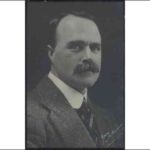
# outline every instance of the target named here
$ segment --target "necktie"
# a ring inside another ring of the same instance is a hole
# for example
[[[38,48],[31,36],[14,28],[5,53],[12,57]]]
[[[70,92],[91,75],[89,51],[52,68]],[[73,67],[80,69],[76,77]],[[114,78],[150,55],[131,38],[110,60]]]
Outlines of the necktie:
[[[95,141],[97,147],[101,146],[100,145],[100,136],[99,132],[97,128],[96,120],[95,119],[94,114],[91,109],[87,102],[86,103],[85,97],[83,101],[83,102],[80,108],[80,109],[77,110],[78,113],[81,119],[85,125],[94,141]]]

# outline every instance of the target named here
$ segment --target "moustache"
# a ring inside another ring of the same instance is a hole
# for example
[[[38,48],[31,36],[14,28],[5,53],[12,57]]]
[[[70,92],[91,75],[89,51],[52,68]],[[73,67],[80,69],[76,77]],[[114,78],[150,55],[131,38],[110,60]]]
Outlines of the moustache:
[[[96,64],[91,60],[87,60],[87,61],[81,64],[78,64],[75,69],[74,72],[76,74],[78,74],[83,73],[87,71],[91,71],[91,72],[95,73],[99,72],[99,68],[97,64]]]

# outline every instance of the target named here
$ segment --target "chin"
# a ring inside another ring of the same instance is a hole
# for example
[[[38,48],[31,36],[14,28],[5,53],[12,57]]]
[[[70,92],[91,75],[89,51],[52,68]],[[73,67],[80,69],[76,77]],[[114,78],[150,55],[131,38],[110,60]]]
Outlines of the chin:
[[[76,80],[79,86],[80,84],[80,87],[87,88],[92,87],[94,85],[98,78],[98,75],[95,74],[95,75],[84,77],[80,77],[76,79]]]
[[[83,77],[85,78],[77,76],[75,78],[71,78],[73,79],[68,81],[71,81],[67,83],[71,83],[70,84],[68,84],[76,89],[83,89],[92,87],[94,85],[98,78],[98,75],[92,75],[94,76]]]
[[[88,88],[92,87],[95,83],[97,81],[95,80],[85,80],[80,82],[81,87]]]

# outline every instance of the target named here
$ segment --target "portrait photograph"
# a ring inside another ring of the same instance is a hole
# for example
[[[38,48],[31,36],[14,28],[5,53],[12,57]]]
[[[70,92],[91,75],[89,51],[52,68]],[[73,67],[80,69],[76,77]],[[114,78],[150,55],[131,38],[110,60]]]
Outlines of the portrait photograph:
[[[25,8],[26,20],[25,18],[26,35],[25,39],[26,77],[26,124],[26,136],[25,145],[27,149],[30,148],[81,148],[125,148],[125,60],[125,6],[124,1],[79,0],[68,0],[60,1],[45,0],[41,1],[27,0]]]

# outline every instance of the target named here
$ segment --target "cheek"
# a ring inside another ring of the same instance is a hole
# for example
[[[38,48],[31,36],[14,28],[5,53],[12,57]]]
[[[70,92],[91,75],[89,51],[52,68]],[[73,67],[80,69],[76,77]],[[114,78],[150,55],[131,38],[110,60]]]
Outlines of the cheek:
[[[76,54],[64,53],[60,53],[56,55],[55,58],[55,62],[59,65],[60,69],[62,69],[63,72],[68,72],[68,73],[73,71],[76,66],[78,62],[78,60],[76,56],[74,55]]]
[[[67,55],[64,57],[65,61],[66,67],[69,71],[73,71],[78,63],[78,62],[77,58],[72,55]],[[74,55],[75,55],[75,54],[74,53]]]
[[[98,55],[98,53],[95,57],[95,59],[94,59],[96,64],[100,66],[101,66],[101,54]]]

